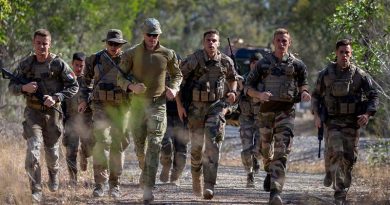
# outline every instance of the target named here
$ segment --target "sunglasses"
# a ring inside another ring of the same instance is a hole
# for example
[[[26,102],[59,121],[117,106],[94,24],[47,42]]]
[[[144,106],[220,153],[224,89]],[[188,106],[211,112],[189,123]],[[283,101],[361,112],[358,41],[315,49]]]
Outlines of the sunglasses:
[[[159,34],[151,34],[147,33],[146,35],[149,37],[157,38]]]
[[[110,46],[114,47],[118,47],[122,45],[122,44],[114,42],[109,41],[106,43]]]

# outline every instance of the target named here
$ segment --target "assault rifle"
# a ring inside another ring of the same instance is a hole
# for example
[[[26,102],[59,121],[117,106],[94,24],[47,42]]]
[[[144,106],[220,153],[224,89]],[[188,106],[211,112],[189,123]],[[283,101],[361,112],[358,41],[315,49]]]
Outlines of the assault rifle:
[[[232,61],[233,59],[234,67],[237,73],[239,71],[237,65],[234,53],[233,52],[230,41],[230,38],[227,38],[228,42],[231,55]]]
[[[104,57],[111,63],[113,67],[117,69],[118,71],[124,78],[132,83],[136,83],[134,77],[132,75],[128,75],[113,61],[107,54],[107,52],[104,52],[102,53],[103,57]]]
[[[324,127],[322,120],[321,122],[321,126],[322,127],[318,128],[318,139],[319,143],[318,154],[318,158],[321,158],[321,143],[323,139],[323,134],[324,130],[323,125]]]
[[[227,107],[230,105],[224,100],[226,99],[223,98],[219,99],[210,105],[207,111],[207,114],[206,115],[214,114],[214,113],[219,111],[219,108],[223,108],[222,109]]]
[[[323,100],[320,100],[319,103],[319,107],[318,109],[319,113],[318,113],[321,120],[321,126],[322,127],[318,128],[318,139],[319,143],[318,154],[318,158],[322,157],[321,156],[321,143],[323,139],[324,131],[324,123],[326,119],[327,114],[326,109],[323,103]]]
[[[10,79],[15,81],[19,83],[24,85],[29,83],[32,82],[28,80],[23,78],[18,77],[13,74],[8,70],[4,68],[3,69],[3,64],[1,60],[0,62],[0,66],[3,78],[6,79]],[[44,99],[44,94],[38,90],[34,93],[31,94],[36,97],[42,106],[46,106],[44,105],[45,97]],[[52,108],[56,111],[62,115],[63,115],[63,113],[60,109],[53,106],[50,108]]]

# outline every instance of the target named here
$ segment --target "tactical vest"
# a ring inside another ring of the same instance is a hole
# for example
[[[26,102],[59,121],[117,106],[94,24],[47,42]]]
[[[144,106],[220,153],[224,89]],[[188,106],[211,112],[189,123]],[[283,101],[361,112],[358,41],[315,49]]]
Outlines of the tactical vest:
[[[80,102],[81,91],[79,88],[79,91],[71,98],[69,98],[65,99],[65,103],[66,109],[65,109],[67,117],[72,116],[78,115],[79,114],[78,110],[78,106]],[[78,84],[81,86],[83,82],[81,76],[77,77]],[[86,108],[87,109],[83,112],[85,113],[87,113],[91,112],[91,109],[88,104]]]
[[[352,65],[348,71],[349,72],[341,73],[337,73],[336,63],[331,63],[326,69],[328,74],[324,76],[325,92],[325,104],[327,111],[329,115],[342,115],[355,114],[358,108],[357,104],[362,101],[362,94],[359,89],[361,85],[362,81],[361,75],[355,75],[359,72],[356,66]]]
[[[273,96],[269,97],[271,101],[294,102],[298,99],[298,87],[295,80],[296,72],[294,67],[293,62],[295,58],[291,53],[286,61],[281,61],[283,62],[278,63],[273,56],[269,54],[264,57],[269,60],[271,64],[265,64],[261,67],[267,68],[265,77],[262,78],[262,83],[258,84],[257,89],[262,92],[267,91],[271,92]]]
[[[225,80],[225,76],[227,72],[228,65],[228,61],[224,61],[223,57],[223,53],[220,61],[215,61],[211,60],[206,63],[204,59],[204,54],[201,49],[194,54],[198,62],[197,67],[195,71],[195,78],[194,76],[195,83],[194,87],[192,91],[192,100],[195,102],[213,102],[219,99],[223,98],[227,91],[226,92]]]
[[[117,84],[117,76],[119,71],[114,67],[109,59],[100,52],[107,52],[105,51],[101,51],[96,54],[94,62],[94,87],[92,95],[93,95],[93,101],[97,101],[105,103],[114,104],[119,104],[126,98],[126,94]]]
[[[35,55],[28,57],[26,65],[28,67],[26,71],[26,78],[32,81],[36,81],[38,85],[38,91],[45,95],[49,95],[51,96],[58,92],[58,91],[63,90],[63,82],[61,77],[62,73],[61,59],[54,54],[50,54],[51,60],[48,62],[41,63],[37,62]],[[32,95],[27,95],[26,100],[27,106],[31,108],[38,109],[45,109],[36,97]],[[53,106],[59,107],[59,103]]]

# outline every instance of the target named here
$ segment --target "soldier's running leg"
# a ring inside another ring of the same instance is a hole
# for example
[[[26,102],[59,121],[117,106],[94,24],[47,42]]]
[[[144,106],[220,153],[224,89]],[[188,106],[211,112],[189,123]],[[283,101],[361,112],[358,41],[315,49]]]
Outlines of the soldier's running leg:
[[[274,142],[273,141],[274,148],[273,155],[267,163],[270,176],[270,204],[279,204],[283,202],[280,196],[284,185],[287,169],[287,157],[290,152],[293,138],[293,126],[295,115],[295,110],[291,109],[290,111],[278,112],[274,113],[274,117],[272,121],[274,125],[273,134],[272,134]],[[266,116],[261,113],[262,116],[261,123],[264,123]],[[261,131],[265,130],[263,125]],[[263,136],[263,132],[260,132],[261,136]],[[265,135],[269,134],[266,131],[264,134]]]
[[[242,148],[241,155],[242,162],[244,166],[245,170],[247,174],[247,187],[254,187],[254,182],[253,163],[254,159],[253,154],[253,148],[254,150],[253,143],[253,122],[248,115],[240,115],[239,119],[240,123],[240,136]]]
[[[330,159],[331,155],[328,152],[328,138],[329,140],[328,133],[326,126],[324,129],[324,157],[325,175],[324,180],[323,182],[324,186],[329,187],[332,185],[332,179],[330,169]],[[325,124],[323,125],[325,126]]]
[[[74,125],[71,117],[66,121],[65,126],[65,131],[62,142],[66,149],[66,160],[69,176],[69,181],[71,185],[76,185],[77,183],[77,171],[78,173],[77,164],[77,156],[79,144],[79,138],[73,126]]]
[[[192,185],[193,193],[197,196],[202,196],[201,173],[202,175],[202,152],[204,141],[204,130],[203,128],[199,128],[192,131],[191,132],[192,136],[191,137],[191,165]]]
[[[328,142],[330,158],[330,169],[332,177],[333,187],[335,191],[335,195],[334,196],[336,204],[341,204],[345,203],[346,199],[347,189],[350,188],[352,175],[351,174],[353,165],[356,161],[357,157],[357,146],[359,138],[358,129],[352,126],[347,125],[353,124],[353,120],[345,119],[332,119],[329,123],[328,131],[329,133],[329,138]]]
[[[138,160],[138,164],[140,169],[141,169],[141,173],[139,177],[139,187],[143,188],[144,186],[144,180],[143,175],[145,163],[145,144],[147,136],[147,128],[145,122],[145,117],[143,109],[139,109],[139,106],[141,106],[138,101],[133,100],[131,110],[130,122],[129,124],[134,143],[134,150]]]
[[[220,111],[214,115],[208,115],[205,125],[205,147],[203,159],[203,164],[204,186],[204,191],[203,195],[204,199],[212,199],[214,195],[214,187],[216,183],[218,167],[219,163],[219,156],[222,143],[224,138],[225,132],[225,125],[226,121],[224,117]]]
[[[46,123],[47,123],[46,127],[43,131],[43,140],[45,147],[45,157],[49,175],[49,183],[48,181],[49,190],[53,192],[58,190],[59,186],[59,178],[58,174],[59,168],[59,139],[63,132],[63,121],[62,116],[57,112],[51,109],[50,113],[49,118]]]
[[[168,117],[167,124],[168,122],[167,130],[163,138],[161,143],[160,162],[162,166],[162,169],[159,177],[161,182],[168,182],[169,178],[169,173],[172,163],[173,145],[173,141],[172,139],[174,134],[174,130],[173,117],[169,116]]]
[[[166,105],[165,101],[161,102],[156,102],[150,105],[150,107],[146,110],[147,120],[147,148],[145,158],[145,163],[143,175],[145,181],[143,198],[145,202],[149,202],[155,200],[152,191],[154,186],[159,162],[159,157],[161,146],[161,142],[166,130],[167,125],[166,110]]]
[[[273,138],[274,118],[274,113],[260,113],[258,116],[258,120],[256,121],[258,125],[261,138],[260,142],[259,143],[261,142],[260,147],[261,154],[263,158],[263,163],[264,169],[267,173],[265,178],[263,182],[263,190],[269,192],[271,188],[271,172],[269,168],[269,166],[273,158],[274,154],[274,148],[273,144],[274,142]]]
[[[93,150],[93,164],[95,187],[93,193],[93,197],[101,197],[105,195],[106,187],[105,187],[108,180],[108,157],[110,146],[109,136],[111,123],[109,122],[109,118],[104,108],[99,108],[96,106],[93,113],[94,123],[93,133],[94,133],[95,144]]]
[[[182,121],[176,120],[176,125],[174,130],[175,134],[173,139],[174,155],[173,165],[171,173],[170,182],[174,183],[174,184],[178,185],[179,181],[180,180],[178,180],[182,173],[185,167],[186,163],[187,149],[187,145],[189,141],[189,132],[187,128],[183,127]]]
[[[93,128],[92,113],[83,113],[82,119],[83,121],[83,127],[82,131],[80,131],[78,135],[80,136],[80,150],[79,154],[80,162],[79,160],[80,165],[80,169],[83,171],[87,171],[88,159],[91,155],[92,157],[92,151],[95,144],[95,141],[93,136],[93,132],[92,130]]]
[[[33,202],[40,202],[42,198],[41,172],[40,159],[40,150],[43,143],[42,129],[43,125],[44,119],[37,111],[32,109],[26,108],[24,115],[25,119],[23,123],[23,136],[27,143],[26,155],[25,162],[25,168],[29,181],[32,194],[32,198]]]

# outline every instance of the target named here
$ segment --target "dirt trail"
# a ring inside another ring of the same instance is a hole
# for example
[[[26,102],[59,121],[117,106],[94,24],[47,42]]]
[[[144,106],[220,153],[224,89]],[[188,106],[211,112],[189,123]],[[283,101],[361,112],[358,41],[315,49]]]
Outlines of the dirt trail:
[[[190,166],[188,159],[186,168],[180,181],[180,186],[176,186],[172,184],[164,184],[159,181],[157,175],[155,190],[155,199],[154,204],[268,204],[269,193],[263,191],[262,186],[265,175],[264,171],[260,171],[255,177],[255,182],[256,188],[246,188],[246,173],[241,165],[240,152],[241,145],[238,135],[238,129],[234,127],[228,127],[221,157],[221,164],[218,171],[218,177],[217,184],[215,188],[215,197],[210,201],[205,200],[192,194]],[[285,204],[305,204],[322,205],[333,204],[333,192],[331,188],[324,187],[322,184],[323,174],[319,174],[288,172],[284,189],[282,196]],[[122,181],[122,197],[118,200],[114,200],[108,197],[97,199],[91,197],[92,189],[87,190],[81,195],[75,200],[82,204],[142,204],[142,191],[137,184],[140,172],[136,163],[132,145],[128,150]],[[294,151],[289,159],[290,163],[299,163],[299,166],[304,166],[311,163],[316,163],[320,166],[323,162],[316,162],[318,144],[315,136],[297,136],[294,140]],[[351,204],[371,204],[366,201],[361,201],[369,194],[362,184],[355,181],[347,197]],[[46,202],[49,203],[58,204],[57,199],[49,196]]]

